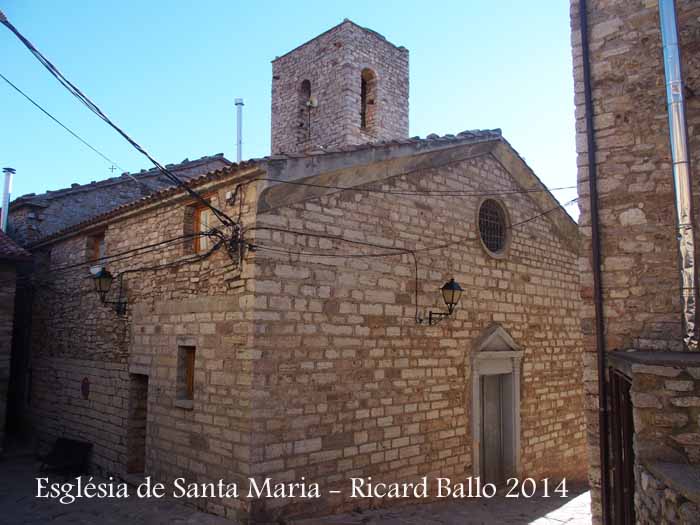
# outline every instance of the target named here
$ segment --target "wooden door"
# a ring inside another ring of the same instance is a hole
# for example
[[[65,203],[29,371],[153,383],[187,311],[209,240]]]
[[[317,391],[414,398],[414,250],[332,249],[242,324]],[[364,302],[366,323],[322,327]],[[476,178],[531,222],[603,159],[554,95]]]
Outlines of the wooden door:
[[[634,478],[633,421],[633,407],[630,394],[631,386],[631,380],[619,371],[611,369],[610,372],[612,417],[610,426],[612,451],[613,491],[613,507],[614,523],[625,525],[633,525],[635,521],[634,496],[635,488]]]
[[[514,475],[515,466],[514,433],[512,374],[482,375],[481,396],[482,401],[481,414],[481,426],[482,430],[481,443],[481,454],[482,476],[485,482],[494,483],[498,485],[504,485],[507,479]]]

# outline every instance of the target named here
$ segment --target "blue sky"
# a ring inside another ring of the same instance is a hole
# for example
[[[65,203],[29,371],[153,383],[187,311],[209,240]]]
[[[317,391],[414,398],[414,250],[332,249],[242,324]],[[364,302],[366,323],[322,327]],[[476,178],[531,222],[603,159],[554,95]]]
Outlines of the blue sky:
[[[235,160],[235,97],[245,98],[243,157],[249,158],[269,155],[271,60],[347,18],[385,35],[391,42],[410,49],[410,135],[457,133],[466,129],[499,128],[549,188],[576,184],[573,95],[568,1],[544,0],[538,2],[469,0],[432,2],[418,1],[244,1],[122,0],[118,2],[26,0],[0,0],[0,7],[15,26],[105,112],[164,164],[221,152]],[[0,80],[0,165],[17,169],[13,197],[110,177],[109,164],[65,132]],[[128,172],[150,167],[127,143],[68,94],[5,27],[0,27],[0,71],[49,111]],[[575,197],[575,190],[555,192],[562,203]]]

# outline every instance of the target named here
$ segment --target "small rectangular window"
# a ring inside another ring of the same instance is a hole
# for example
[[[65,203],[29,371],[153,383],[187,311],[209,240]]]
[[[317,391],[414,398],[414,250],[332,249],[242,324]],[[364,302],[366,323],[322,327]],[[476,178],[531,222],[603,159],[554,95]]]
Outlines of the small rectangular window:
[[[96,263],[106,255],[105,248],[105,236],[104,232],[92,235],[88,238],[87,249],[87,261],[93,261]]]
[[[196,235],[194,239],[194,246],[196,254],[206,252],[211,248],[212,244],[211,237],[196,234],[204,234],[210,231],[213,226],[213,214],[210,208],[204,206],[200,207],[197,207],[194,212],[194,232]]]
[[[178,352],[177,375],[177,399],[182,400],[194,400],[194,383],[195,361],[195,346],[178,346]]]

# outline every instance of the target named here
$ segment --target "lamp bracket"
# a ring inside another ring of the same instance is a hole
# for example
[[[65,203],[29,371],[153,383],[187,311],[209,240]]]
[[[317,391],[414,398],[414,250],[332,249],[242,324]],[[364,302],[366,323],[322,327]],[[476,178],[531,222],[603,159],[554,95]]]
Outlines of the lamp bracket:
[[[105,304],[113,305],[114,309],[118,316],[119,315],[125,315],[126,313],[127,302],[125,301],[109,301],[103,300],[102,303]]]
[[[429,310],[427,318],[420,315],[416,317],[416,324],[424,324],[426,323],[431,326],[437,324],[447,318],[451,316],[455,309],[453,308],[445,312],[441,312]]]
[[[438,323],[451,315],[451,312],[434,312],[429,310],[428,323],[430,325],[434,325]]]

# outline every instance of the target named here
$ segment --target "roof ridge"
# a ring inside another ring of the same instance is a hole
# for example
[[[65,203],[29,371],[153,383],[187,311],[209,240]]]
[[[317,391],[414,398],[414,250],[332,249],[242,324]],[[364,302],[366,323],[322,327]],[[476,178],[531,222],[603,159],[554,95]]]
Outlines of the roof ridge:
[[[275,57],[271,62],[274,62],[285,57],[290,54],[298,50],[312,42],[324,36],[345,24],[350,24],[384,41],[395,48],[406,50],[405,46],[400,46],[393,43],[380,33],[372,29],[360,25],[348,18],[344,18],[341,22],[320,33],[314,37],[298,45],[281,55]]]
[[[439,144],[458,143],[468,140],[479,139],[477,138],[490,139],[503,138],[501,128],[494,128],[482,130],[476,129],[459,132],[457,135],[451,134],[440,135],[432,133],[423,138],[419,136],[363,143],[362,144],[331,147],[326,148],[319,146],[304,152],[280,153],[264,157],[259,160],[282,160],[288,158],[298,158],[339,153],[348,153],[367,149],[414,144],[428,144],[432,143]]]
[[[38,201],[42,200],[44,201],[82,191],[86,191],[103,187],[122,182],[127,178],[132,177],[142,178],[156,176],[160,174],[159,168],[153,167],[154,168],[144,169],[138,172],[123,172],[120,176],[115,176],[100,180],[82,184],[76,183],[72,183],[70,187],[62,188],[55,190],[47,190],[46,192],[39,194],[32,193],[19,196],[11,202],[11,206],[25,202],[34,200]],[[178,164],[167,164],[165,168],[179,170],[188,167],[206,163],[207,161],[218,160],[222,160],[230,164],[231,162],[227,160],[222,152],[217,154],[200,157],[199,159],[190,160],[186,158]]]

